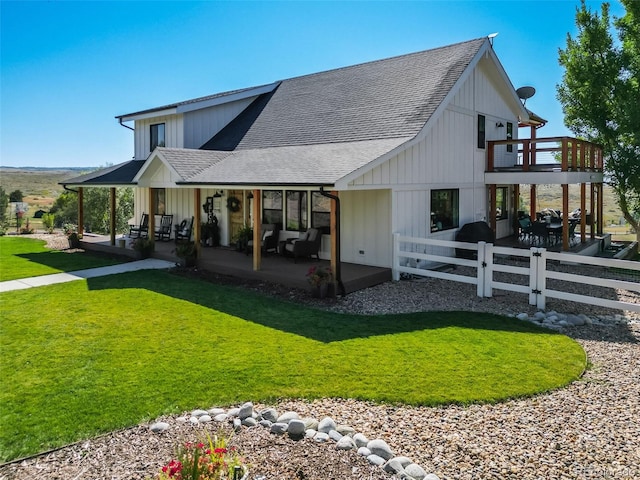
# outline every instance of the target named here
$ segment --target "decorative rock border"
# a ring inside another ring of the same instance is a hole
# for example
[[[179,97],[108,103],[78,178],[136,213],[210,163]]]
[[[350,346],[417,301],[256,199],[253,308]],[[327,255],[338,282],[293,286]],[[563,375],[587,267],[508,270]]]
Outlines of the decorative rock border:
[[[319,443],[334,441],[337,450],[357,450],[358,454],[366,458],[370,464],[379,466],[386,472],[404,480],[439,480],[438,476],[432,473],[428,474],[424,469],[407,457],[395,455],[387,443],[381,439],[370,440],[350,426],[338,424],[330,416],[320,420],[310,417],[301,418],[296,412],[290,411],[279,414],[275,408],[266,408],[256,413],[252,402],[246,402],[242,406],[226,410],[221,408],[212,408],[208,410],[196,409],[188,416],[177,417],[177,421],[196,425],[212,422],[231,423],[236,431],[246,427],[262,426],[275,435],[287,435],[294,440],[308,438]],[[171,425],[166,422],[156,422],[149,427],[150,431],[159,434],[169,429]]]
[[[553,311],[545,312],[541,310],[532,315],[525,313],[520,313],[514,317],[520,320],[531,322],[550,329],[558,330],[568,327],[575,327],[595,325],[606,326],[625,324],[635,321],[623,315],[605,316],[588,316],[584,314],[564,314]]]

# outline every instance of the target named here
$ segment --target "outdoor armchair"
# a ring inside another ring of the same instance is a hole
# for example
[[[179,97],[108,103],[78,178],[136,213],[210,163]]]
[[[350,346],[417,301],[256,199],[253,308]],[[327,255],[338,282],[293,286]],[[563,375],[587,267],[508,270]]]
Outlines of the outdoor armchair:
[[[175,243],[185,242],[189,242],[191,239],[194,220],[193,215],[190,220],[184,219],[180,224],[175,226]]]
[[[297,258],[308,258],[314,256],[319,260],[319,255],[318,255],[321,244],[322,234],[319,229],[312,228],[296,239],[290,239],[284,246],[286,255],[290,255],[294,257],[294,262],[297,262]]]
[[[130,226],[129,237],[132,238],[148,238],[149,222],[149,215],[143,212],[140,223],[137,227],[136,225]]]
[[[261,224],[261,248],[262,252],[266,254],[271,250],[277,253],[279,234],[279,227],[275,224]],[[247,255],[254,250],[253,249],[254,244],[253,240],[249,240],[246,247],[245,252]]]
[[[162,215],[160,222],[160,225],[156,228],[155,235],[155,240],[169,241],[170,239],[172,227],[173,215]]]

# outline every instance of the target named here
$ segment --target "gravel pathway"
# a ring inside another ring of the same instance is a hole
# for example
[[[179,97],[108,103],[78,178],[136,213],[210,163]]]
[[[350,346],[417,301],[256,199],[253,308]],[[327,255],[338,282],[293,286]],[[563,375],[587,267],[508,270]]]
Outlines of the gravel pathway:
[[[330,416],[340,423],[347,424],[371,438],[383,438],[398,455],[405,455],[442,479],[640,479],[640,321],[637,315],[630,314],[616,321],[607,316],[606,324],[567,328],[563,332],[576,339],[586,350],[591,365],[584,377],[565,388],[531,398],[490,405],[454,406],[431,408],[380,405],[347,399],[325,399],[314,401],[285,400],[273,405],[278,411],[293,410],[304,416]],[[148,423],[73,445],[32,459],[0,467],[0,479],[149,479],[171,458],[176,442],[193,438],[195,426],[181,424],[160,435],[149,433]],[[383,479],[390,477],[380,469],[369,465],[354,452],[337,451],[333,444],[318,444],[310,440],[294,441],[284,437],[276,437],[259,427],[244,430],[233,438],[252,466],[252,474],[263,474],[268,480]],[[464,285],[441,281],[429,281],[389,283],[353,294],[324,307],[339,311],[366,313],[426,310],[463,310],[510,314],[531,311],[524,295],[499,294],[494,299],[480,299],[464,291]],[[557,301],[549,306],[560,312],[610,315],[616,312]],[[248,286],[272,294],[282,294],[291,299],[303,298],[272,285],[259,284]],[[176,417],[164,418],[174,424]]]

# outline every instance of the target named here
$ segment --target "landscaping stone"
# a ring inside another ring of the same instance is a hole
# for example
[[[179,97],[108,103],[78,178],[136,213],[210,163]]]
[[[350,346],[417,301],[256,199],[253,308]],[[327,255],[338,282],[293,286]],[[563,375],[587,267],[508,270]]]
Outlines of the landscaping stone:
[[[392,450],[389,446],[384,440],[378,439],[374,439],[367,444],[367,448],[375,455],[379,456],[386,460],[390,460],[393,456]]]
[[[291,436],[294,437],[301,437],[305,432],[305,424],[302,420],[293,418],[288,423],[287,433]]]
[[[427,476],[427,472],[423,468],[418,465],[414,463],[410,463],[410,464],[404,467],[407,474],[411,477],[416,480],[424,480]]]
[[[168,423],[164,422],[156,422],[150,426],[150,430],[155,433],[160,433],[166,431],[170,426]]]
[[[295,412],[293,412],[289,411],[284,413],[277,418],[276,422],[279,423],[289,423],[290,420],[295,419],[300,419],[299,415]]]
[[[273,423],[277,422],[278,416],[276,409],[272,408],[265,408],[267,409],[263,409],[260,413],[260,416],[265,420],[267,420]]]
[[[382,466],[386,463],[385,459],[377,455],[373,454],[372,454],[368,456],[367,457],[368,462],[374,465],[381,466]]]
[[[252,416],[253,412],[253,403],[251,402],[247,402],[241,406],[238,412],[238,417],[242,420]]]
[[[288,424],[286,423],[278,422],[271,424],[271,430],[270,428],[271,433],[279,434],[283,434],[287,432]]]
[[[321,432],[317,432],[313,439],[317,442],[325,442],[329,440],[329,436],[327,433]]]
[[[358,433],[354,434],[353,438],[355,442],[358,447],[366,447],[369,441],[369,440],[366,436],[361,433]]]
[[[337,425],[333,419],[329,417],[324,417],[319,423],[318,428],[318,432],[329,433],[329,431],[337,429]]]
[[[356,447],[355,443],[351,437],[347,436],[344,436],[338,440],[336,444],[336,448],[340,450],[351,450],[355,448],[357,448]]]
[[[212,417],[208,414],[204,414],[199,417],[198,418],[199,423],[205,423],[210,422],[212,421]]]

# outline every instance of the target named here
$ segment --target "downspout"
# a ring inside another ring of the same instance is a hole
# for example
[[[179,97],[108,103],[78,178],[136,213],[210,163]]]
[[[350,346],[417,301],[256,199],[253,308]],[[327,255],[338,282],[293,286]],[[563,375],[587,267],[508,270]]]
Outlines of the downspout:
[[[68,188],[66,184],[63,184],[63,187],[65,191],[70,191],[68,192],[76,193],[77,195],[78,191],[79,190],[74,190],[70,188]]]
[[[130,126],[124,124],[122,120],[122,117],[119,117],[119,124],[124,127],[129,129],[135,132],[135,128],[130,127]]]
[[[320,190],[321,195],[327,198],[334,200],[336,203],[336,228],[335,232],[336,236],[336,273],[335,271],[336,281],[338,286],[339,294],[344,297],[346,294],[345,288],[341,276],[341,264],[340,243],[341,245],[340,236],[340,200],[338,196],[325,192],[323,187],[321,185]]]

